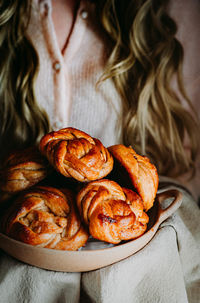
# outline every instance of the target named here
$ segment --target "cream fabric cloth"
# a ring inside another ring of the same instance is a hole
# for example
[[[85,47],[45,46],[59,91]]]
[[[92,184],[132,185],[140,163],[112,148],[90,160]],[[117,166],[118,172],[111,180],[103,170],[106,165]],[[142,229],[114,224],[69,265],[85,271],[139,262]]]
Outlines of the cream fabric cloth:
[[[153,239],[141,250],[128,258],[110,266],[97,270],[85,273],[66,273],[49,271],[30,266],[17,261],[2,252],[0,256],[0,303],[36,303],[40,302],[45,303],[51,303],[100,302],[104,303],[115,302],[154,303],[158,302],[167,303],[186,303],[184,302],[196,303],[200,303],[200,227],[199,223],[200,217],[200,211],[197,205],[188,193],[184,192],[182,205],[176,213],[162,224]]]

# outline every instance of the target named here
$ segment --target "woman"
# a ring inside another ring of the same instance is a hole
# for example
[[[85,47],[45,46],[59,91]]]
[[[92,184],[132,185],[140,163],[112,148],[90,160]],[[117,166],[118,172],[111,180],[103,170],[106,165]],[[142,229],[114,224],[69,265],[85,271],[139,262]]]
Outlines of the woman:
[[[131,144],[138,152],[149,155],[157,166],[160,174],[172,176],[177,176],[194,169],[198,134],[196,117],[185,92],[181,77],[181,66],[183,58],[183,50],[176,38],[176,25],[164,10],[168,1],[138,1],[136,6],[134,2],[127,1],[86,1],[78,6],[78,1],[53,1],[53,20],[55,27],[50,19],[51,12],[48,2],[42,1],[33,1],[31,14],[31,1],[12,1],[1,5],[1,52],[2,56],[1,65],[1,138],[3,145],[9,132],[13,138],[9,144],[31,144],[40,139],[42,134],[52,129],[56,129],[67,126],[74,126],[86,131],[99,138],[107,145],[123,141],[126,145]],[[190,112],[183,108],[183,100],[190,106]],[[188,137],[188,153],[185,152],[185,137]],[[61,12],[67,16],[67,25],[64,17],[56,16]],[[177,90],[172,88],[172,77],[177,85]],[[98,111],[98,118],[93,114]]]
[[[138,153],[148,155],[158,168],[159,174],[178,179],[185,174],[194,174],[198,149],[198,121],[196,113],[184,89],[181,73],[183,58],[183,48],[176,38],[176,25],[166,12],[168,1],[141,0],[137,1],[63,1],[29,0],[21,1],[17,0],[1,3],[0,24],[0,39],[1,58],[0,73],[1,77],[0,100],[1,126],[0,124],[1,146],[5,146],[1,157],[14,148],[30,145],[37,143],[43,134],[51,130],[71,126],[78,128],[101,140],[107,146],[122,142],[126,145],[131,145]]]

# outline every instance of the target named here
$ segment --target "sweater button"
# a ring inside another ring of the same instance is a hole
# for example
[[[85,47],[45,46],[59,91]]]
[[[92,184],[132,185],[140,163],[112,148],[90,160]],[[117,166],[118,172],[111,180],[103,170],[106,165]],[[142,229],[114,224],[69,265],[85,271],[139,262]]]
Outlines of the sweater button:
[[[83,18],[84,20],[88,18],[88,12],[86,10],[82,10],[81,13],[82,20]]]
[[[61,65],[59,61],[56,61],[55,63],[54,61],[53,68],[56,72],[60,71],[61,67]]]

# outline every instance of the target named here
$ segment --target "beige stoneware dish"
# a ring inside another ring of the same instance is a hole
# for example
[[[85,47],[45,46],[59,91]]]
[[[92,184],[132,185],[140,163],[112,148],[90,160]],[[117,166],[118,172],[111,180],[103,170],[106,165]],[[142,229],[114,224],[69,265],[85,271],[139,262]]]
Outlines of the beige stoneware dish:
[[[35,247],[12,239],[0,233],[0,248],[13,257],[28,264],[41,268],[50,270],[68,272],[83,272],[98,269],[109,265],[124,259],[142,249],[153,238],[161,223],[169,217],[178,209],[182,202],[182,194],[177,190],[169,190],[157,194],[156,200],[152,209],[148,212],[150,220],[147,230],[143,236],[125,243],[113,246],[109,245],[102,249],[87,249],[87,247],[79,251],[63,251],[51,249]],[[164,203],[169,200],[170,205],[165,208],[163,207]]]

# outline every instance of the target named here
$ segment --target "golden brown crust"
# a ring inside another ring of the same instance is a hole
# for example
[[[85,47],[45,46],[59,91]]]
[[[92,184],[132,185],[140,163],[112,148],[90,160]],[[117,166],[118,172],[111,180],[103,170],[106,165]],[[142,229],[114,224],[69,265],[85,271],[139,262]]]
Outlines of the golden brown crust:
[[[62,174],[67,177],[71,177],[77,180],[82,182],[100,179],[106,176],[112,170],[113,166],[113,159],[107,149],[102,144],[99,140],[91,137],[87,134],[81,131],[74,128],[66,128],[58,131],[49,133],[42,138],[40,142],[40,149],[42,153],[47,157],[49,161],[56,170]]]
[[[153,165],[147,157],[139,155],[134,151],[132,147],[127,147],[123,145],[119,144],[120,145],[114,145],[109,147],[108,149],[112,155],[115,160],[119,162],[122,167],[126,170],[128,174],[133,186],[141,197],[143,201],[145,212],[152,207],[155,199],[158,187],[158,175],[156,167]]]
[[[46,159],[44,158],[36,147],[33,147],[22,150],[13,152],[5,159],[4,166],[0,172],[0,189],[4,192],[12,194],[21,191],[30,187],[36,184],[42,180],[48,175],[49,169],[49,165]]]
[[[32,245],[49,248],[67,250],[76,250],[85,245],[88,239],[88,234],[81,224],[79,215],[74,206],[74,199],[71,191],[64,189],[60,190],[50,187],[46,187],[38,186],[27,191],[21,195],[8,211],[2,221],[2,229],[5,234],[12,238]]]
[[[84,221],[89,227],[89,232],[94,238],[111,243],[116,244],[120,243],[123,240],[128,240],[136,238],[140,236],[145,232],[149,218],[143,210],[143,204],[141,198],[136,193],[131,190],[120,187],[116,182],[105,179],[102,180],[90,182],[77,194],[77,204],[81,215]]]

